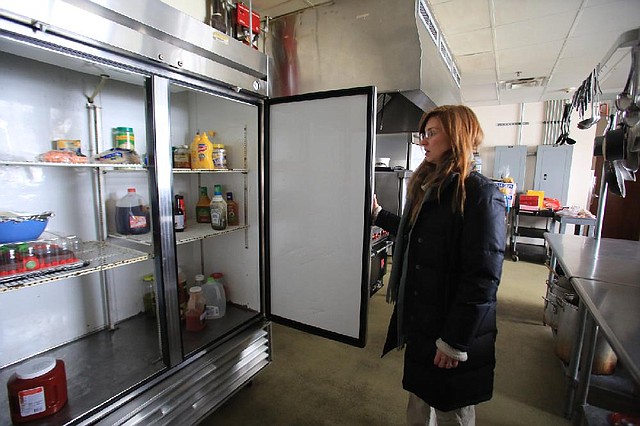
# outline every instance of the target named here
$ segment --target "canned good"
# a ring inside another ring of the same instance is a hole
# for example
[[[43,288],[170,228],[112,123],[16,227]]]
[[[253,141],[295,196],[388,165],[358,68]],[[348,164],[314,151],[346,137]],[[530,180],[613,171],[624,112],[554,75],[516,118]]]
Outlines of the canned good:
[[[214,165],[214,169],[227,169],[227,162],[225,144],[213,144],[213,149],[212,156]]]
[[[113,129],[114,148],[133,150],[135,149],[135,138],[134,133],[132,128],[124,127],[118,127]]]

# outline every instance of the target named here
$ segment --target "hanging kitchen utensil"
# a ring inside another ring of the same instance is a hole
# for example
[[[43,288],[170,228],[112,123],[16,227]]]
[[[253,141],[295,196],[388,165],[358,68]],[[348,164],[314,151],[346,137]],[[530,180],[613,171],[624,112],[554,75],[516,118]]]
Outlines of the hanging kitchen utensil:
[[[616,174],[613,163],[612,161],[604,161],[604,178],[608,188],[611,193],[618,196],[622,196],[618,183]]]
[[[631,55],[631,66],[627,81],[622,92],[617,95],[615,103],[617,108],[622,111],[626,111],[636,100],[635,99],[638,69],[638,63],[639,61],[638,56],[640,53],[640,46],[637,45],[632,48]]]
[[[557,139],[554,145],[562,145],[566,142],[569,135],[569,129],[570,115],[572,108],[572,103],[566,103],[564,106],[563,114],[561,122],[561,133]],[[576,143],[573,139],[571,143]]]
[[[637,172],[640,168],[640,125],[635,127],[627,129],[626,148],[627,148],[626,157],[624,161],[624,165],[626,169],[632,172]]]
[[[623,125],[615,129],[607,132],[604,138],[603,149],[603,153],[605,160],[609,161],[620,160],[624,159],[626,154],[625,139],[625,132],[626,126]]]
[[[633,82],[631,86],[631,90],[629,94],[631,101],[630,105],[622,112],[622,119],[624,123],[630,127],[635,127],[640,121],[640,98],[639,94],[640,76],[640,72],[637,67],[640,66],[640,45],[636,45],[632,50],[632,68]]]
[[[600,119],[600,103],[599,101],[601,92],[599,86],[596,69],[591,74],[590,95],[591,113],[591,117],[586,119],[581,120],[577,125],[578,128],[583,129],[587,129],[597,123]]]

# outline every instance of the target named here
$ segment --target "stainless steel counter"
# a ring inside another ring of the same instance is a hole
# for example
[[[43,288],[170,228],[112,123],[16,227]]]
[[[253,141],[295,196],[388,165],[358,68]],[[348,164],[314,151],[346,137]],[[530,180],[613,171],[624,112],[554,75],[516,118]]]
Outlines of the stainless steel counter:
[[[580,301],[578,328],[567,373],[569,382],[565,402],[565,416],[571,418],[575,409],[581,409],[583,416],[586,411],[596,340],[599,331],[603,333],[637,386],[640,386],[640,333],[638,309],[640,305],[640,242],[634,241],[546,233],[545,236],[550,252],[551,269],[555,271],[557,264],[561,266],[563,274],[570,279]]]
[[[640,328],[639,324],[640,316],[640,276],[637,276],[635,285],[631,285],[597,281],[578,278],[573,278],[572,282],[581,302],[585,304],[589,312],[601,331],[635,381],[640,384]]]
[[[602,238],[598,240],[594,238],[581,236],[550,233],[546,233],[545,238],[552,253],[552,264],[556,258],[568,278],[580,278],[625,284],[637,284],[640,280],[640,243],[634,241]]]

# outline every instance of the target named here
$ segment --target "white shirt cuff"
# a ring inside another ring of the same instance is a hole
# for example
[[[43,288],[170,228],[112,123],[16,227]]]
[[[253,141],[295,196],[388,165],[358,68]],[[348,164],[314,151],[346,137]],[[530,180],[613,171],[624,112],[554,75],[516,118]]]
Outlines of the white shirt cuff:
[[[379,204],[372,212],[372,222],[374,223],[379,213],[382,209],[382,208]]]
[[[468,357],[467,352],[461,351],[456,349],[449,345],[440,338],[436,340],[436,345],[439,350],[444,353],[448,356],[461,362],[466,361]]]

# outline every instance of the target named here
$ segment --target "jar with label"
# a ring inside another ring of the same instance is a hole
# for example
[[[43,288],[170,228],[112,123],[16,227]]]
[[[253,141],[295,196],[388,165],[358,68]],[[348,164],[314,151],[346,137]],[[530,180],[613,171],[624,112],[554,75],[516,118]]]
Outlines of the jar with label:
[[[135,150],[135,138],[134,133],[132,128],[126,127],[117,127],[112,130],[113,134],[114,144],[114,148],[117,148],[131,150]]]
[[[206,301],[202,291],[202,288],[198,286],[194,286],[189,289],[189,299],[185,316],[186,318],[186,331],[200,331],[204,328],[206,324],[205,320],[206,316]]]
[[[7,387],[11,417],[13,423],[22,423],[51,415],[62,409],[67,402],[67,382],[64,361],[50,357],[41,357],[27,361],[16,369],[7,382]]]
[[[173,168],[180,168],[191,169],[191,163],[190,159],[191,155],[190,150],[188,145],[182,145],[174,147],[173,154]]]
[[[227,155],[225,145],[218,143],[214,143],[213,146],[212,158],[214,167],[214,169],[227,169]]]

